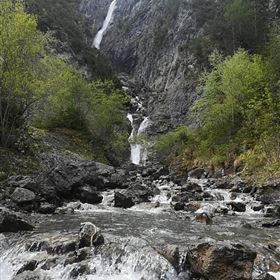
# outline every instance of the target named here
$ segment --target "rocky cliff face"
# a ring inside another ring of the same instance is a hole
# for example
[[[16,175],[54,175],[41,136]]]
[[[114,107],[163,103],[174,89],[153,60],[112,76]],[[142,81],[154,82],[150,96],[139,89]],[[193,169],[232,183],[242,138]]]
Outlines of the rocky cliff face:
[[[138,86],[138,94],[144,97],[147,109],[147,113],[154,124],[150,131],[156,133],[165,131],[182,123],[186,123],[189,109],[195,98],[195,89],[197,77],[196,65],[192,56],[187,50],[186,46],[198,33],[191,11],[189,1],[175,0],[118,0],[113,20],[105,35],[101,44],[101,50],[113,63],[119,72],[125,72]],[[95,34],[102,24],[110,1],[83,0],[81,10],[86,17],[88,26],[92,26],[91,36]]]

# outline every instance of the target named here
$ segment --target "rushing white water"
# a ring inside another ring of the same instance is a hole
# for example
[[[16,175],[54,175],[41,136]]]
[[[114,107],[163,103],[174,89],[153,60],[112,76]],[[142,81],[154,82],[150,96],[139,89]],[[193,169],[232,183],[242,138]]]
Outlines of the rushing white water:
[[[93,47],[100,49],[100,47],[103,37],[111,22],[112,21],[114,12],[116,8],[117,0],[113,0],[110,5],[107,15],[105,19],[102,27],[98,32],[94,39],[93,43]]]
[[[137,132],[136,133],[136,128],[134,124],[133,115],[128,113],[127,117],[131,123],[133,129],[129,138],[129,140],[131,144],[131,162],[136,165],[141,165],[139,164],[145,165],[148,157],[148,152],[147,148],[143,145],[139,143],[135,143],[135,137],[140,137],[142,133],[143,134],[150,124],[149,118],[147,117],[146,116],[140,125]],[[136,142],[138,141],[136,138]]]

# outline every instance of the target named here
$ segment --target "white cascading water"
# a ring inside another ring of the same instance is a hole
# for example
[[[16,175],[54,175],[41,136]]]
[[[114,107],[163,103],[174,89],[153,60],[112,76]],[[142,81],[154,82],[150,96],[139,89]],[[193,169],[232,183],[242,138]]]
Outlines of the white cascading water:
[[[100,49],[100,47],[103,37],[111,22],[112,21],[114,12],[116,8],[117,0],[113,0],[110,5],[107,15],[103,23],[103,25],[101,29],[98,32],[94,39],[92,46],[96,48],[96,49]]]
[[[133,128],[131,134],[129,138],[129,142],[131,143],[131,162],[136,165],[145,165],[147,160],[148,154],[147,148],[143,145],[138,143],[135,143],[135,137],[138,137],[142,135],[150,124],[149,118],[147,117],[146,116],[140,125],[138,130],[136,133],[136,128],[134,124],[133,115],[129,113],[127,116]]]

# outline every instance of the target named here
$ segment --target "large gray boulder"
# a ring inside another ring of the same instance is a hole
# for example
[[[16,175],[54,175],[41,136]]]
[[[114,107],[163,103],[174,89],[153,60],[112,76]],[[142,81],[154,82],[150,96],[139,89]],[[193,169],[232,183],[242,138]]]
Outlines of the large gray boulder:
[[[22,219],[22,218],[15,214],[7,210],[0,209],[0,233],[5,232],[11,232],[28,231],[32,231],[34,228],[35,227]]]
[[[124,171],[110,166],[92,161],[74,160],[64,157],[60,157],[54,156],[49,165],[49,170],[40,176],[40,188],[39,193],[49,202],[59,202],[66,199],[69,200],[80,198],[86,202],[95,203],[103,201],[97,193],[106,189],[121,188],[125,180]],[[89,201],[86,201],[89,193]]]
[[[36,195],[31,191],[30,190],[18,187],[18,189],[17,187],[13,193],[12,192],[11,199],[18,204],[20,204],[32,202],[36,199]]]
[[[125,190],[123,190],[119,192],[115,192],[115,196],[114,199],[115,203],[114,205],[115,207],[128,208],[132,207],[133,205],[145,202],[150,202],[150,198],[159,193],[159,191],[156,187],[152,187],[136,182],[132,184]]]

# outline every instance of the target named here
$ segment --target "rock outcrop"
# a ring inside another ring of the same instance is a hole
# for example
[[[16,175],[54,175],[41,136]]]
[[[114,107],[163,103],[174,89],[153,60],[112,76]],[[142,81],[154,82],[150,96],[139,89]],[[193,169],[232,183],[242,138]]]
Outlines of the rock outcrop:
[[[195,93],[197,70],[195,60],[186,47],[192,39],[198,35],[200,31],[197,27],[188,1],[136,0],[118,0],[112,23],[104,35],[101,45],[101,50],[116,67],[118,71],[128,74],[128,78],[133,85],[133,92],[142,98],[153,125],[149,129],[150,133],[158,133],[186,122],[186,117],[189,109],[196,97]],[[88,41],[92,41],[102,23],[104,12],[108,7],[108,1],[99,1],[87,0],[82,2],[81,9],[90,31]]]
[[[26,221],[24,220],[16,214],[13,213],[8,210],[6,210],[0,209],[0,233],[5,232],[11,232],[28,231],[32,231],[34,228],[34,226],[30,224]]]
[[[195,248],[190,250],[188,257],[188,261],[190,262],[192,272],[196,276],[203,277],[209,280],[252,280],[252,275],[254,261],[256,257],[256,253],[250,250],[250,249],[238,244],[226,245],[222,244],[218,244],[202,243]]]

